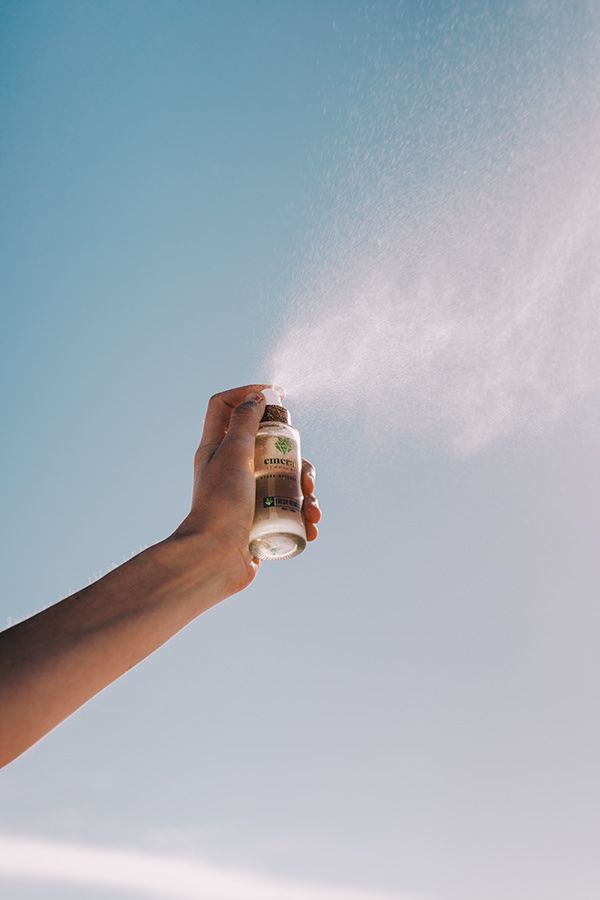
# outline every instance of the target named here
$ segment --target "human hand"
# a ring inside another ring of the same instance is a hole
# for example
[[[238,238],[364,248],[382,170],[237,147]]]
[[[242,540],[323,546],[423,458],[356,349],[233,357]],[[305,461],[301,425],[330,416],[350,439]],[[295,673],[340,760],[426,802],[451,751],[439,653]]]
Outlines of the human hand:
[[[235,593],[246,587],[254,578],[260,566],[260,560],[251,556],[248,549],[249,537],[255,510],[255,493],[254,454],[256,434],[265,406],[264,396],[260,393],[268,384],[252,384],[215,394],[209,401],[201,440],[194,457],[194,485],[191,511],[170,538],[179,538],[209,534],[218,550],[220,567],[225,570],[230,593]],[[301,487],[304,496],[303,511],[308,542],[317,539],[321,514],[315,494],[315,468],[309,461],[302,459]]]
[[[249,554],[248,543],[255,507],[254,449],[256,434],[265,404],[261,384],[241,387],[215,395],[209,402],[201,441],[195,455],[192,510],[172,535],[138,554],[83,589],[0,633],[0,767],[13,760],[106,686],[140,662],[201,613],[247,586],[255,576],[261,562]],[[303,509],[308,541],[315,540],[320,513],[314,493],[314,467],[303,459],[301,480],[304,497]]]

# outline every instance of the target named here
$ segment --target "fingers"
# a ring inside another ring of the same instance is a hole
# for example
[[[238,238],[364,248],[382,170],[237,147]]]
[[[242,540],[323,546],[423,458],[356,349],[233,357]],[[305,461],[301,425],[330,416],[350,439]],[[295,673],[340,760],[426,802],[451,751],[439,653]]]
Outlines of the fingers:
[[[312,523],[306,523],[306,532],[307,542],[313,541],[317,539],[319,533],[316,525]]]
[[[301,480],[303,495],[304,493],[303,510],[306,531],[307,541],[314,541],[318,536],[318,531],[317,524],[321,519],[322,516],[315,493],[315,481],[316,473],[314,465],[307,460],[303,459]]]
[[[307,522],[309,521],[315,524],[321,520],[322,514],[318,505],[318,501],[314,495],[308,495],[304,497],[303,509],[304,517]]]
[[[322,519],[322,514],[316,496],[312,493],[304,496],[302,510],[305,521],[305,524],[311,523],[316,525]]]
[[[201,440],[196,455],[201,464],[205,464],[212,456],[223,440],[228,430],[231,416],[234,408],[242,402],[245,396],[253,392],[257,392],[270,385],[264,384],[250,384],[218,393],[212,396],[209,401],[204,423]]]
[[[262,393],[254,391],[245,396],[242,401],[232,410],[226,434],[219,447],[219,458],[225,457],[234,469],[245,470],[252,473],[254,465],[255,442],[259,423],[265,408],[265,399]]]
[[[302,488],[303,494],[310,494],[314,493],[316,472],[314,465],[306,459],[302,459]]]

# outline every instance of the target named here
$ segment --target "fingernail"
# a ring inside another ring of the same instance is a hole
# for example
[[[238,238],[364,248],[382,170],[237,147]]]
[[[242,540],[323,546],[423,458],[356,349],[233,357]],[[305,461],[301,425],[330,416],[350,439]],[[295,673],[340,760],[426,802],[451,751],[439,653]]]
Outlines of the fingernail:
[[[250,393],[244,397],[242,403],[260,403],[264,399],[262,393]]]

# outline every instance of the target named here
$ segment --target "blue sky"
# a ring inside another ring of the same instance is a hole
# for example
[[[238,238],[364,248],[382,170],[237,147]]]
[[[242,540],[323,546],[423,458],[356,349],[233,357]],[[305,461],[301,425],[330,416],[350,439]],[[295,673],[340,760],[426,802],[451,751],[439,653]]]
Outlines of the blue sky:
[[[439,442],[396,431],[385,455],[361,430],[371,408],[360,399],[342,421],[314,418],[300,395],[291,415],[318,470],[318,491],[324,515],[320,539],[295,561],[263,568],[252,588],[210,611],[1,773],[0,886],[12,898],[171,896],[216,897],[224,874],[251,873],[228,900],[265,900],[301,884],[305,900],[482,900],[592,900],[600,891],[597,849],[599,786],[597,552],[599,489],[596,431],[576,409],[567,425],[501,441],[464,460]],[[3,626],[65,596],[172,531],[190,508],[192,462],[209,394],[265,377],[290,311],[302,324],[302,350],[318,381],[324,350],[316,339],[324,310],[301,299],[329,235],[356,235],[355,221],[369,219],[375,168],[356,164],[374,146],[396,165],[390,204],[402,193],[413,205],[480,161],[489,173],[513,141],[515,120],[539,124],[573,105],[564,86],[590,76],[589,49],[596,25],[592,7],[479,3],[47,3],[0,4],[0,127],[3,477]],[[154,892],[139,873],[160,861]],[[117,872],[109,885],[98,872]]]

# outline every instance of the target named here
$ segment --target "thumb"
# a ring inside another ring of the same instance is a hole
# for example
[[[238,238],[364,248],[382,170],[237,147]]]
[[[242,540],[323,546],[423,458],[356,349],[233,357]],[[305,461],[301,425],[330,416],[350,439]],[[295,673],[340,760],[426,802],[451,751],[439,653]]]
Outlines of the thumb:
[[[233,464],[237,462],[241,465],[245,465],[249,459],[254,460],[254,449],[257,430],[265,408],[265,398],[261,392],[248,394],[239,405],[235,407],[231,414],[227,433],[221,445],[220,455],[226,454]]]

